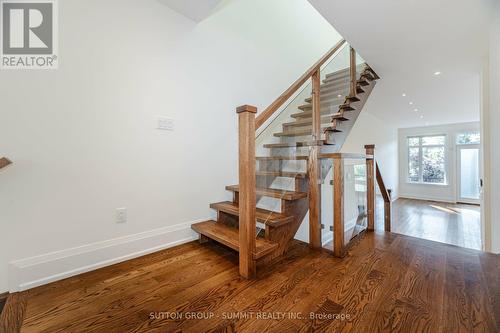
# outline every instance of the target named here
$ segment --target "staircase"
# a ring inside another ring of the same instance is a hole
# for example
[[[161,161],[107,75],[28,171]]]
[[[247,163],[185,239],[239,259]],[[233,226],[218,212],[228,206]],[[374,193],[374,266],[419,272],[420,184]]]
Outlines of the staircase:
[[[314,242],[316,248],[321,239],[319,217],[319,184],[330,167],[320,167],[319,154],[335,153],[339,151],[376,83],[379,77],[365,62],[356,63],[356,53],[342,40],[321,59],[274,103],[257,118],[257,138],[254,129],[256,109],[247,105],[237,110],[240,115],[240,185],[226,186],[226,190],[232,192],[234,200],[210,204],[211,208],[217,211],[217,219],[193,224],[192,229],[199,233],[201,243],[212,239],[240,253],[240,271],[244,277],[251,277],[255,272],[255,264],[267,262],[284,254],[309,210],[310,230],[315,236]],[[286,106],[278,110],[277,104]],[[247,270],[241,268],[248,264]]]

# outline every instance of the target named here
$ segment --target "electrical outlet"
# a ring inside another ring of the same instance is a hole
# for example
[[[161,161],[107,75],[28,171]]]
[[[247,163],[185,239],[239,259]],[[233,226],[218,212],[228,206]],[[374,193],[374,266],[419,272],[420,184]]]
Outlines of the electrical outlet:
[[[117,208],[116,211],[116,223],[126,223],[127,221],[127,208]]]
[[[174,123],[174,119],[169,118],[165,117],[158,117],[158,129],[163,130],[173,131],[174,129],[175,124]]]

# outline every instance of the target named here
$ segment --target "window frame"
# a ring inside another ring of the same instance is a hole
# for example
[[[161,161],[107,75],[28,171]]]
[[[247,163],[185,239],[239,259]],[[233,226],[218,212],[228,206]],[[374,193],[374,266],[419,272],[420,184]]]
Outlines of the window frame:
[[[408,135],[406,138],[406,154],[407,158],[406,173],[406,182],[410,184],[430,185],[441,186],[448,186],[448,172],[447,168],[448,164],[448,156],[447,151],[448,141],[448,136],[445,134],[428,134],[426,135]],[[443,148],[444,152],[444,181],[440,183],[425,182],[423,178],[423,148]],[[410,179],[410,148],[418,148],[418,154],[419,158],[418,167],[418,181],[414,181]],[[423,140],[422,139],[428,137],[444,137],[444,143],[437,145],[422,145]],[[415,138],[419,138],[419,145],[410,145],[410,140]]]
[[[476,145],[480,145],[481,143],[481,131],[479,130],[469,130],[467,131],[461,131],[456,134],[455,143],[456,146],[461,146]],[[478,134],[479,138],[479,141],[475,142],[461,143],[459,141],[460,136],[465,135],[472,135],[474,134]]]

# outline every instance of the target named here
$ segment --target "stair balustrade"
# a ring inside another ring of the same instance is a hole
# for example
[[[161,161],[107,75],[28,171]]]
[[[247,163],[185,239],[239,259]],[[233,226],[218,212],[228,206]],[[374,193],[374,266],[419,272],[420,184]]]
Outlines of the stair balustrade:
[[[321,207],[323,203],[321,193],[326,171],[322,167],[321,155],[338,153],[379,77],[345,40],[341,40],[313,65],[268,107],[258,114],[255,106],[245,105],[237,108],[239,128],[239,185],[226,186],[226,190],[233,192],[233,200],[211,204],[212,208],[217,210],[217,221],[209,221],[193,224],[192,228],[199,233],[201,240],[212,239],[239,252],[239,270],[241,277],[250,278],[255,277],[257,263],[267,263],[284,254],[308,212],[309,214],[309,244],[312,249],[322,249]]]

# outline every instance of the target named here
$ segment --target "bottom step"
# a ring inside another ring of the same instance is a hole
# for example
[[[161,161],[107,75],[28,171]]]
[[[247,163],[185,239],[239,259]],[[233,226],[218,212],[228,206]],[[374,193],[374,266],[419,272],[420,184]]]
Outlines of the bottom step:
[[[221,223],[210,220],[198,223],[192,225],[191,228],[195,231],[205,236],[231,248],[239,252],[239,234],[238,229],[230,227]],[[258,259],[272,253],[279,245],[261,238],[256,238],[256,249],[254,255],[254,259]]]

